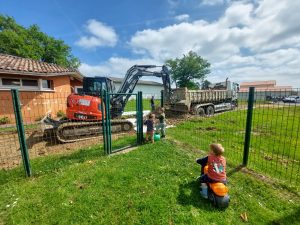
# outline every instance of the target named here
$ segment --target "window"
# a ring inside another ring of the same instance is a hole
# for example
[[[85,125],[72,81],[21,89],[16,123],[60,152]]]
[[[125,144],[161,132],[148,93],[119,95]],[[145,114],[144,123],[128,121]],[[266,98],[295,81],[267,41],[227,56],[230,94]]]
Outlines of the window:
[[[78,94],[83,94],[83,87],[81,86],[75,86],[75,93]]]
[[[53,81],[51,80],[34,79],[28,78],[23,78],[25,79],[19,78],[14,78],[0,77],[0,89],[6,89],[17,88],[21,90],[34,91],[39,91],[47,90],[45,91],[53,90],[54,88]]]
[[[25,87],[38,87],[38,80],[24,79],[22,79],[22,86]]]
[[[5,86],[21,86],[20,79],[4,78],[2,78],[2,85]]]
[[[42,80],[42,88],[45,89],[53,89],[53,81],[51,80]]]

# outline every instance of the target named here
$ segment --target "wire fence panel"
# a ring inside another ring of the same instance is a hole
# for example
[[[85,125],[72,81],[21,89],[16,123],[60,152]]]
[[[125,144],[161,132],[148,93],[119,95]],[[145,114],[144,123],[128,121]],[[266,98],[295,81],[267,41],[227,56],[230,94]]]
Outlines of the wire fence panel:
[[[246,111],[244,107],[240,107],[232,110],[218,112],[211,116],[203,115],[177,115],[173,111],[171,117],[166,117],[169,124],[176,127],[167,130],[167,134],[184,144],[188,148],[201,150],[205,152],[204,154],[208,154],[209,148],[209,144],[214,143],[221,143],[225,149],[225,157],[227,158],[227,162],[234,166],[239,166],[242,161],[244,143],[244,139],[246,119]],[[199,155],[200,157],[205,155]]]
[[[233,99],[232,95],[225,90],[221,91],[213,91],[209,90],[201,91],[189,91],[183,88],[173,92],[169,103],[165,102],[168,106],[167,120],[170,125],[176,126],[166,131],[173,138],[179,141],[187,147],[204,151],[199,157],[203,156],[209,152],[209,144],[214,143],[221,143],[225,149],[225,153],[228,163],[234,166],[240,165],[242,161],[246,119],[246,101],[242,104],[237,104],[235,99]]]
[[[291,95],[299,93],[299,89],[294,89],[292,90],[282,90],[272,93],[275,95],[270,95],[270,91],[266,90],[259,90],[255,92],[255,98],[252,125],[252,131],[249,161],[249,168],[266,175],[293,184],[297,184],[299,180],[299,174],[300,146],[299,138],[300,128],[300,99],[288,98]]]
[[[289,184],[299,184],[299,174],[300,146],[299,142],[300,130],[300,109],[299,88],[294,90],[268,91],[256,91],[254,97],[254,104],[251,136],[248,168],[252,169],[256,172],[266,176],[279,179]],[[237,166],[241,165],[243,161],[244,145],[246,129],[246,123],[248,100],[248,93],[239,93],[239,98],[238,105],[232,104],[232,109],[216,111],[220,105],[230,103],[226,100],[222,101],[217,101],[219,96],[213,96],[212,100],[214,105],[215,112],[210,111],[208,102],[199,102],[204,98],[208,98],[204,92],[196,104],[191,104],[191,99],[196,99],[198,95],[192,92],[193,96],[175,95],[173,93],[169,114],[167,118],[169,125],[173,125],[176,127],[166,130],[170,136],[191,149],[200,149],[208,152],[209,144],[215,142],[221,143],[225,148],[225,155],[229,163],[233,166]],[[288,98],[291,95],[295,95],[295,97]]]
[[[110,105],[110,118],[111,140],[111,145],[112,143],[111,150],[112,152],[116,152],[137,145],[137,113],[138,109],[137,100],[137,95],[135,94],[127,95],[129,94],[109,94],[110,98],[114,97],[121,98],[126,99],[124,98],[130,97],[129,98],[122,114],[118,113],[119,108],[114,108]]]
[[[12,99],[11,95],[9,91],[0,91],[0,169],[9,169],[19,165],[22,161],[19,142],[17,130],[15,122],[15,118],[13,106]]]
[[[68,153],[77,150],[80,148],[103,142],[102,141],[102,135],[101,122],[96,120],[90,121],[92,123],[96,123],[96,128],[92,127],[88,127],[84,121],[90,120],[82,117],[75,120],[67,118],[67,99],[70,93],[56,92],[57,93],[33,92],[20,92],[19,97],[21,105],[21,109],[25,131],[26,141],[30,159],[42,156],[60,153]],[[5,144],[0,146],[0,156],[1,168],[11,168],[19,165],[22,161],[20,151],[18,136],[16,128],[15,119],[10,92],[4,94],[0,92],[0,119],[7,118],[5,124],[0,125],[0,142]],[[58,137],[58,127],[63,124],[69,124],[72,129],[65,131],[60,131],[59,135],[65,135],[65,140]],[[91,133],[96,129],[97,134],[95,138],[90,138]],[[89,116],[84,113],[80,116]],[[75,98],[75,104],[79,104]]]

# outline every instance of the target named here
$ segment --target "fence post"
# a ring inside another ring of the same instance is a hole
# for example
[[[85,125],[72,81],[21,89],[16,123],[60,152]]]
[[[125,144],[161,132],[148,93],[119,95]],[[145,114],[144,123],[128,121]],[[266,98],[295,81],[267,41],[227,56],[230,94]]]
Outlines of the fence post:
[[[104,89],[103,91],[101,87],[101,103],[102,119],[102,135],[103,139],[104,153],[107,154],[108,154],[107,145],[107,132],[106,117],[105,119],[106,113],[106,108],[104,104],[104,97],[106,94]]]
[[[26,176],[30,177],[32,175],[29,158],[26,142],[26,140],[23,122],[22,118],[22,114],[20,108],[19,93],[17,89],[11,89],[12,99],[13,103],[14,111],[16,122],[18,134],[19,141],[22,158]]]
[[[164,90],[161,90],[161,102],[160,100],[161,104],[161,107],[164,107]]]
[[[248,106],[247,112],[246,127],[245,137],[244,146],[243,162],[243,166],[247,166],[248,160],[250,143],[251,135],[252,120],[253,112],[254,96],[255,88],[253,87],[249,87]]]
[[[143,140],[143,108],[142,93],[140,90],[138,93],[138,102],[137,100],[138,106],[138,110],[137,125],[138,135],[137,133],[138,137],[138,144],[142,144]]]
[[[107,146],[108,154],[111,154],[112,152],[112,147],[111,130],[111,126],[110,109],[111,109],[110,102],[110,96],[108,92],[106,92],[105,101],[106,99],[105,109],[106,107],[106,121],[107,137]]]
[[[137,133],[137,145],[141,144],[140,143],[140,128],[139,124],[140,120],[139,121],[140,115],[140,105],[139,100],[140,100],[139,96],[139,92],[136,96],[136,127],[137,131],[136,129]]]

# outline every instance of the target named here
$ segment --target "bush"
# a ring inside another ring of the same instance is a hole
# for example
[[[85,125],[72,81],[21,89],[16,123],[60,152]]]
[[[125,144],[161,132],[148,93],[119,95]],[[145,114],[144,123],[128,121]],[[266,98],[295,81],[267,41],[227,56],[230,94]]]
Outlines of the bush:
[[[3,117],[1,118],[0,119],[0,125],[7,124],[10,122],[9,118],[7,117]]]
[[[57,117],[66,117],[65,111],[64,113],[62,110],[61,111],[60,109],[57,113]]]

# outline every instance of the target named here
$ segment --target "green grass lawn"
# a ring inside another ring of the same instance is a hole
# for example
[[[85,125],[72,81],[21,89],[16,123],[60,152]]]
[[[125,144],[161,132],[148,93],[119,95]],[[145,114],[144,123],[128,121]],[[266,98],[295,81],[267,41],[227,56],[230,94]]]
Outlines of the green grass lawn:
[[[126,105],[124,110],[125,112],[132,111],[136,111],[136,100],[129,100]],[[143,110],[149,110],[151,109],[150,100],[151,99],[143,99]],[[160,100],[155,99],[157,100],[155,100],[155,105],[161,106],[160,105]]]
[[[231,200],[230,207],[224,211],[213,208],[209,202],[199,196],[198,186],[196,179],[200,170],[194,159],[204,154],[168,140],[150,144],[144,145],[129,153],[109,156],[104,156],[102,146],[96,146],[81,150],[70,155],[60,156],[52,156],[31,160],[35,176],[24,180],[22,168],[18,168],[13,170],[0,172],[0,197],[1,201],[0,210],[0,224],[243,224],[239,214],[246,212],[249,220],[247,224],[297,224],[299,213],[299,196],[288,191],[280,186],[266,184],[261,181],[241,172],[234,172],[234,167],[229,166],[228,171]]]

